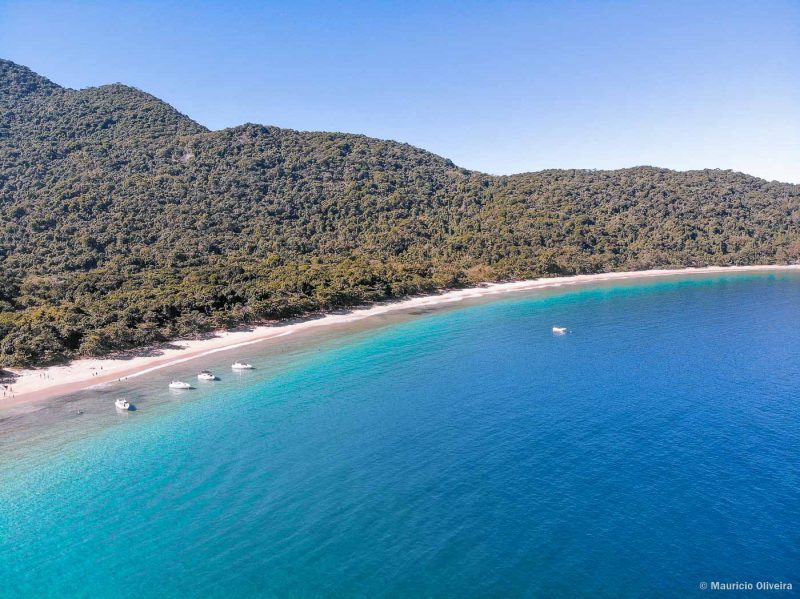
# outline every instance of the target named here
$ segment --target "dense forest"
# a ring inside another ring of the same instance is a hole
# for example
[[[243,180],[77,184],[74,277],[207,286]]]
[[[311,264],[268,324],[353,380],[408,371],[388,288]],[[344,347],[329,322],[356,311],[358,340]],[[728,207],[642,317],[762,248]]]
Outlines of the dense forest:
[[[252,124],[211,132],[150,94],[119,84],[81,90],[64,89],[22,66],[0,60],[0,366],[42,365],[81,355],[98,355],[226,327],[491,280],[674,266],[794,262],[800,257],[800,187],[718,170],[679,172],[645,166],[614,171],[554,170],[510,176],[492,176],[459,168],[448,160],[408,145],[350,134],[302,132]]]

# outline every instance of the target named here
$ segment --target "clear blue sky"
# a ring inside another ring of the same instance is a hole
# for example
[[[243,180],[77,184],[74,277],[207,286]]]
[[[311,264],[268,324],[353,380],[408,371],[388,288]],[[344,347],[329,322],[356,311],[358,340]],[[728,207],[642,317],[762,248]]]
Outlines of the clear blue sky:
[[[151,92],[212,129],[253,122],[307,130],[349,131],[408,142],[441,154],[466,167],[501,174],[552,168],[613,168],[646,164],[681,169],[710,167],[735,169],[770,179],[800,182],[800,0],[589,2],[244,2],[52,2],[0,0],[0,56],[26,65],[62,85],[78,88],[120,81]]]

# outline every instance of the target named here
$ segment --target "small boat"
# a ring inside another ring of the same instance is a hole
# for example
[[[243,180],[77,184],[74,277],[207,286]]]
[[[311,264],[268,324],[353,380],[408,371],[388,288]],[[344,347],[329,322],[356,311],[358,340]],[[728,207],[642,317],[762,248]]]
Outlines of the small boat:
[[[130,404],[127,400],[121,398],[116,400],[115,401],[115,407],[119,410],[123,411],[127,411],[131,409],[131,405]]]
[[[213,373],[207,370],[202,370],[197,376],[198,380],[207,381],[215,381],[217,378]]]
[[[185,390],[192,389],[191,385],[187,383],[178,381],[172,381],[169,385],[170,390],[171,389],[178,390]]]
[[[230,367],[234,370],[249,370],[254,368],[251,364],[239,362],[237,361]]]
[[[563,327],[553,326],[552,329],[553,334],[559,335],[563,335],[567,332],[567,328]]]

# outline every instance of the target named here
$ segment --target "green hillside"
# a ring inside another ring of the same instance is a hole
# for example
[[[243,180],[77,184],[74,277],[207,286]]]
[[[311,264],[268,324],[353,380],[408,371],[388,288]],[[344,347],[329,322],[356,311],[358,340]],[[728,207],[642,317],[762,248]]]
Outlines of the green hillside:
[[[302,132],[252,124],[211,132],[155,97],[120,84],[82,90],[65,89],[12,62],[0,63],[0,367],[42,364],[140,346],[244,322],[255,322],[488,280],[701,264],[785,263],[800,256],[800,186],[766,181],[739,173],[714,170],[682,172],[646,167],[611,171],[555,170],[500,177],[464,170],[445,159],[408,145],[350,134]]]

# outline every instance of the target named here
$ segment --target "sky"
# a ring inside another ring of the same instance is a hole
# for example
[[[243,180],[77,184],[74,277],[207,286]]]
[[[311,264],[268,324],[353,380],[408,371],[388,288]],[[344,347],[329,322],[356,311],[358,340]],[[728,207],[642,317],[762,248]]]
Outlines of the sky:
[[[120,81],[152,93],[209,128],[218,129],[250,122],[304,130],[346,131],[410,143],[449,158],[461,166],[497,175],[553,168],[614,168],[649,165],[678,169],[723,168],[800,184],[800,0],[586,1],[330,2],[285,1],[153,2],[53,2],[0,0],[0,57],[23,64],[59,84],[77,89]]]

